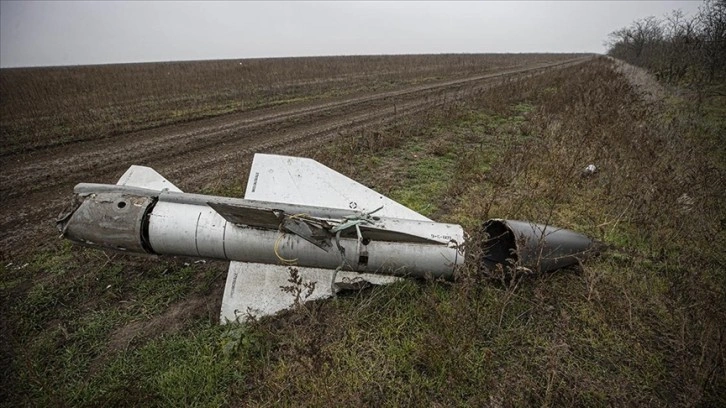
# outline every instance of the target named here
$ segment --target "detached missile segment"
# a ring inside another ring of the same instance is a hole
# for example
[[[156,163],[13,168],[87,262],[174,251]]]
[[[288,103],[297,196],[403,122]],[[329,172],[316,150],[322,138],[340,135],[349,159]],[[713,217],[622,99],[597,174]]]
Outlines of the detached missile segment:
[[[245,197],[241,199],[184,193],[152,169],[133,165],[115,185],[81,183],[76,186],[73,206],[56,221],[63,237],[83,245],[144,254],[189,256],[231,261],[221,315],[222,322],[237,321],[249,315],[259,316],[275,313],[293,305],[296,299],[279,288],[289,286],[289,265],[294,265],[303,282],[314,282],[306,300],[333,295],[338,284],[362,280],[377,284],[392,282],[398,276],[452,278],[456,267],[464,262],[464,232],[459,225],[437,223],[310,159],[258,154],[253,161]]]
[[[585,235],[553,226],[522,221],[493,219],[484,223],[483,229],[486,237],[480,267],[486,270],[492,271],[502,267],[505,271],[520,267],[535,272],[547,272],[574,265],[592,253],[594,242]]]

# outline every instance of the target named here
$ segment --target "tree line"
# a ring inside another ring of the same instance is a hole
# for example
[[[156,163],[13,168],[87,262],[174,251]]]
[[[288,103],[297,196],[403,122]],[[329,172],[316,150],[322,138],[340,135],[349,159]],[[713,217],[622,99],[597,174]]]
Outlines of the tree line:
[[[726,78],[726,0],[706,0],[699,8],[699,12],[692,16],[686,16],[681,10],[676,10],[663,18],[649,17],[634,21],[631,25],[610,33],[606,42],[608,49],[608,55],[645,68],[653,72],[661,79],[667,81],[701,85]]]

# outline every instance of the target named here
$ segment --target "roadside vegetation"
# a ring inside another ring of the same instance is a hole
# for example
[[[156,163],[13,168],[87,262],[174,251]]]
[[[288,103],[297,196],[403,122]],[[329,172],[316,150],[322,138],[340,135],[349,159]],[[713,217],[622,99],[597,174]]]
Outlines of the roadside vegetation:
[[[292,311],[241,326],[217,324],[227,264],[180,259],[141,259],[58,244],[52,249],[1,266],[3,405],[102,406],[269,406],[726,406],[726,255],[723,136],[726,124],[701,108],[688,96],[664,90],[666,98],[645,99],[632,70],[616,60],[602,57],[586,63],[506,83],[389,126],[341,135],[333,144],[304,153],[435,220],[461,223],[472,236],[467,252],[470,258],[454,282],[409,280],[334,299],[308,303]],[[604,242],[608,249],[577,267],[548,274],[504,279],[479,273],[480,223],[494,217],[529,220],[574,229]],[[236,181],[211,184],[205,193],[242,193],[243,185]],[[719,111],[726,117],[726,106],[717,99],[707,99],[708,112]],[[593,163],[597,173],[583,177],[582,170]]]
[[[608,55],[647,69],[659,79],[696,93],[695,101],[698,108],[704,98],[726,98],[726,90],[723,85],[726,81],[726,0],[705,0],[695,15],[685,15],[681,10],[675,10],[670,14],[661,18],[653,16],[637,20],[628,26],[610,33],[607,43],[609,48]]]

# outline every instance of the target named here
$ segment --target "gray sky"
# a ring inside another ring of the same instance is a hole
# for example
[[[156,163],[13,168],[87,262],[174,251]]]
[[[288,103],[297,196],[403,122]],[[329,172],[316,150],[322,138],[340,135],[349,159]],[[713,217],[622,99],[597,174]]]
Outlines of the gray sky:
[[[608,33],[626,25],[636,19],[652,15],[660,17],[676,8],[692,15],[700,5],[699,1],[531,2],[171,2],[90,2],[62,2],[0,1],[0,67],[89,64],[158,61],[292,56],[371,54],[527,52],[604,52],[603,42]]]

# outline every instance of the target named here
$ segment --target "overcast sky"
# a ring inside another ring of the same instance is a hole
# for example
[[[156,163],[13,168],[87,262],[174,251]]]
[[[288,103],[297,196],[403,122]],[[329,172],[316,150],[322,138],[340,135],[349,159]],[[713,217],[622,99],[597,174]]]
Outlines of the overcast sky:
[[[659,17],[677,8],[691,15],[701,5],[699,1],[533,2],[199,2],[137,2],[103,1],[64,2],[0,1],[0,67],[90,64],[157,61],[324,55],[437,53],[546,52],[604,52],[603,42],[609,33],[637,19],[653,15]]]

